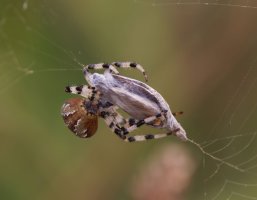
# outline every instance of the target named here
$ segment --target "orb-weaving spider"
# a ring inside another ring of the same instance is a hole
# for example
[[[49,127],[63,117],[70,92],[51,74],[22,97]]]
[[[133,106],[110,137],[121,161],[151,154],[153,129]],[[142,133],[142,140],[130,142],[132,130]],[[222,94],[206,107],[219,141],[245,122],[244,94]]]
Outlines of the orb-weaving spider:
[[[182,127],[177,121],[174,116],[182,112],[171,113],[169,106],[161,95],[155,90],[146,84],[137,80],[122,76],[118,72],[116,68],[135,68],[142,72],[147,80],[147,76],[142,66],[136,63],[126,62],[115,62],[111,64],[99,63],[101,64],[91,64],[84,67],[83,70],[85,78],[89,84],[89,86],[85,85],[77,86],[67,86],[65,91],[69,93],[78,94],[84,98],[73,98],[66,101],[62,108],[62,115],[66,124],[72,132],[74,132],[77,136],[85,138],[90,137],[97,131],[97,118],[102,117],[110,129],[123,140],[128,142],[141,141],[152,139],[156,139],[168,136],[174,134],[183,140],[187,140],[186,133]],[[165,128],[169,132],[158,134],[152,134],[128,136],[128,134],[144,124],[157,128]],[[132,118],[126,119],[121,116],[117,111],[118,107],[129,114]],[[92,69],[105,69],[104,74],[94,73],[92,74],[88,71]]]

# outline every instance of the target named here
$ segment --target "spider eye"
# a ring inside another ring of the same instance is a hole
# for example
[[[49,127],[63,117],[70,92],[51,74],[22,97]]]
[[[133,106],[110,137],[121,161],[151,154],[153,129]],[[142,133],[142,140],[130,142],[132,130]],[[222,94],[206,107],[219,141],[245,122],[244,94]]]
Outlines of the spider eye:
[[[84,105],[86,104],[86,100],[81,98],[74,98],[66,100],[61,109],[61,114],[65,123],[70,130],[77,136],[82,138],[86,138],[90,137],[96,133],[98,124],[98,120],[97,115],[91,114],[87,111]]]

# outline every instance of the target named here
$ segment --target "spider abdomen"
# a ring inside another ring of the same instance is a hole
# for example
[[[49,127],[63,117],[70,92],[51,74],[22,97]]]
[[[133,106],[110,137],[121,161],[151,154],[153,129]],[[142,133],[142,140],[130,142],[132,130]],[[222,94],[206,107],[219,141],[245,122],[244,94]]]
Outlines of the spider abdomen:
[[[98,116],[94,114],[90,114],[85,108],[85,106],[87,102],[87,100],[82,98],[73,98],[66,100],[61,109],[61,114],[65,123],[70,130],[77,136],[82,138],[86,138],[90,137],[96,133],[98,124]]]

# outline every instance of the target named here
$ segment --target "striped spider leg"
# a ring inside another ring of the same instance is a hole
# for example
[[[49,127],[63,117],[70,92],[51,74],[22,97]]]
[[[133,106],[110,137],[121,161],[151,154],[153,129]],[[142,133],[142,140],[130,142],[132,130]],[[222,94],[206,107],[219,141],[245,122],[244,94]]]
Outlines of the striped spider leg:
[[[65,88],[65,92],[74,94],[78,94],[91,101],[95,101],[94,100],[98,101],[100,98],[100,92],[97,91],[95,87],[93,87],[85,85],[82,85],[78,86],[68,86]]]
[[[90,80],[86,77],[90,76],[89,70],[91,69],[96,70],[101,69],[105,69],[112,73],[116,74],[120,74],[119,73],[117,69],[118,68],[133,68],[138,70],[144,75],[145,81],[148,81],[148,78],[146,73],[144,69],[140,64],[133,62],[114,62],[110,64],[106,63],[90,64],[85,66],[83,70],[84,72],[84,74],[87,80]]]
[[[102,112],[101,116],[105,121],[109,128],[121,139],[126,142],[136,142],[148,140],[153,139],[158,139],[172,135],[172,132],[163,133],[159,134],[150,134],[140,135],[128,136],[128,134],[145,124],[152,122],[157,119],[164,117],[166,110],[161,113],[157,115],[146,118],[142,120],[137,120],[132,118],[126,119],[125,119],[117,112],[112,113],[109,109],[109,112]],[[119,123],[120,120],[123,123]]]

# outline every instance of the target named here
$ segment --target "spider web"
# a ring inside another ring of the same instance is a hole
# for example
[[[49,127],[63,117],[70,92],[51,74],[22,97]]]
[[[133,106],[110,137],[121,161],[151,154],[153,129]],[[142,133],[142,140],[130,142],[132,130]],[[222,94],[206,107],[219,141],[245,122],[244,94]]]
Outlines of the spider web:
[[[255,49],[257,45],[254,41],[250,52],[251,56],[237,67],[223,70],[232,74],[231,85],[226,88],[221,88],[217,91],[211,90],[219,95],[224,95],[224,98],[216,102],[215,98],[207,99],[203,102],[203,106],[208,107],[211,105],[213,107],[219,106],[220,110],[215,111],[219,114],[212,116],[212,121],[200,128],[199,127],[203,118],[195,121],[197,131],[193,131],[189,135],[189,141],[202,163],[199,168],[198,174],[200,178],[196,178],[191,195],[195,199],[209,199],[213,200],[220,199],[257,199],[257,155],[256,151],[257,137],[257,127],[255,122],[257,115],[257,97],[256,93],[257,83],[257,53]],[[90,57],[87,57],[87,50],[81,44],[70,41],[63,42],[62,37],[48,30],[60,23],[58,20],[63,20],[63,13],[44,0],[40,3],[27,0],[22,2],[6,1],[0,9],[0,39],[1,43],[0,52],[0,66],[1,70],[0,81],[1,85],[0,96],[10,95],[10,91],[19,90],[19,84],[28,80],[32,79],[32,83],[37,81],[31,77],[39,75],[46,79],[50,76],[62,76],[68,80],[73,71],[75,78],[80,73],[81,67],[77,59],[84,63],[89,63]],[[240,0],[236,1],[232,0],[190,0],[164,0],[146,1],[136,0],[134,3],[135,6],[147,5],[167,7],[172,6],[197,6],[204,10],[207,7],[224,7],[240,9],[244,11],[248,9],[255,11],[257,4],[257,0]],[[225,86],[221,84],[223,80],[219,79],[216,87],[220,82],[221,87]],[[54,85],[55,79],[50,79]],[[200,114],[204,115],[204,111]]]

